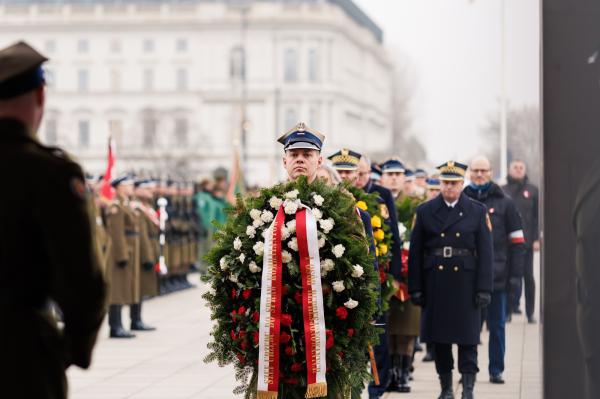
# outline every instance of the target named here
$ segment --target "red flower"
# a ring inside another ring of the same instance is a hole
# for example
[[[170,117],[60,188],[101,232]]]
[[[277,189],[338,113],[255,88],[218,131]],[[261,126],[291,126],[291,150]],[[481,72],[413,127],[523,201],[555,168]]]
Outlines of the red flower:
[[[342,352],[338,352],[337,354],[339,358],[343,360],[344,356],[344,353]]]
[[[290,346],[286,346],[285,350],[285,354],[288,356],[292,356],[296,353],[292,347]]]
[[[246,309],[242,304],[238,310],[238,315],[240,315],[240,316],[245,314],[246,310]]]
[[[237,291],[236,289],[232,289],[231,291],[231,295],[232,299],[235,299],[237,296]]]
[[[243,340],[240,345],[240,349],[243,349],[241,350],[246,351],[248,345],[246,340]]]
[[[236,341],[238,338],[234,330],[231,330],[230,332],[230,336],[233,341]]]
[[[386,273],[384,269],[383,268],[379,268],[379,276],[380,284],[384,284],[386,280]]]
[[[347,334],[349,337],[353,337],[354,331],[354,329],[352,328],[348,328],[347,330]]]
[[[243,340],[244,338],[245,340],[246,335],[246,331],[244,330],[240,330],[238,334],[239,339]]]
[[[288,327],[290,327],[292,323],[292,316],[289,314],[282,314],[281,317],[281,325]]]
[[[297,291],[294,295],[294,299],[297,304],[302,304],[303,299],[302,298],[302,293],[299,291]]]
[[[247,300],[250,297],[251,293],[252,290],[250,289],[245,289],[247,290],[243,290],[242,294],[243,298]]]
[[[258,345],[259,343],[259,333],[257,332],[253,332],[253,341],[254,345]]]
[[[256,311],[252,313],[251,318],[252,322],[256,324],[257,323],[258,323],[260,319],[260,315],[258,311]]]
[[[280,335],[280,343],[283,344],[287,344],[291,339],[291,335],[287,334],[286,332],[282,332]]]
[[[348,317],[348,312],[344,306],[339,306],[336,310],[336,315],[339,319],[344,320]]]
[[[333,331],[329,329],[326,329],[326,336],[328,337],[333,335]]]
[[[235,322],[235,318],[236,320],[235,316],[237,315],[237,311],[235,310],[234,310],[230,313],[231,315],[231,317],[234,322]]]
[[[296,373],[301,371],[302,369],[302,364],[300,363],[293,363],[291,367],[291,371]]]
[[[237,353],[236,355],[238,359],[241,364],[245,364],[246,363],[246,359],[245,356],[240,353]]]
[[[289,377],[284,380],[285,383],[292,385],[297,385],[299,380],[293,377]]]
[[[326,330],[326,349],[329,349],[333,347],[334,343],[334,339],[332,330]]]

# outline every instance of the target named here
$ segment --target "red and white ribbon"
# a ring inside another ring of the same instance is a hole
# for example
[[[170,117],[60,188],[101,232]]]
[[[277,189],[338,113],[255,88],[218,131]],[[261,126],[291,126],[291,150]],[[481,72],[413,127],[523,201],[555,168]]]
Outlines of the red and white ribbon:
[[[257,394],[257,399],[277,399],[279,384],[279,344],[281,315],[282,281],[281,229],[285,220],[284,206],[280,206],[275,219],[267,231],[264,248],[260,309],[259,332],[259,352]]]
[[[327,396],[326,367],[326,351],[325,322],[322,290],[317,228],[316,220],[310,208],[305,207],[296,213],[296,229],[302,281],[303,318],[304,324],[305,350],[307,369],[307,387],[306,398],[314,398]]]

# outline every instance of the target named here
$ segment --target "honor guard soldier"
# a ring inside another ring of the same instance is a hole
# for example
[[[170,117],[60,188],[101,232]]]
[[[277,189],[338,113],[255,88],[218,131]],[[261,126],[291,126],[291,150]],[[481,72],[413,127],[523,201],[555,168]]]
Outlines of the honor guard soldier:
[[[0,357],[4,365],[2,369],[2,397],[11,398],[62,399],[67,397],[65,370],[72,364],[86,369],[90,365],[93,346],[105,312],[105,286],[96,253],[84,177],[80,166],[59,148],[43,146],[36,136],[44,112],[45,102],[44,74],[41,66],[47,59],[23,41],[0,50],[0,166],[3,171],[3,183],[11,189],[0,196],[0,235],[2,242],[0,249],[0,317],[2,324],[0,331]],[[65,327],[60,331],[50,302],[60,309]]]
[[[130,198],[133,194],[133,180],[128,174],[116,178],[111,183],[116,192],[116,197],[108,209],[107,216],[107,230],[112,242],[112,247],[107,266],[107,278],[109,285],[109,322],[111,338],[132,338],[136,336],[125,330],[122,324],[121,311],[123,305],[133,305],[140,302],[140,269],[139,265],[140,253],[140,236],[139,219],[129,204]]]
[[[435,178],[429,178],[427,179],[426,188],[426,199],[429,200],[436,198],[440,193],[441,187],[439,179]]]
[[[469,168],[471,184],[465,188],[464,193],[471,198],[481,202],[487,207],[492,226],[493,242],[494,288],[486,315],[486,322],[490,334],[489,343],[489,366],[490,382],[500,384],[504,383],[503,374],[504,370],[506,309],[509,293],[514,292],[520,287],[520,283],[523,276],[523,266],[525,251],[524,245],[525,241],[521,218],[514,203],[491,178],[492,174],[491,164],[487,158],[480,156],[472,160]]]
[[[138,331],[152,331],[156,329],[146,324],[142,320],[142,302],[144,298],[155,296],[158,294],[158,277],[154,267],[157,264],[159,255],[156,245],[158,239],[159,221],[156,212],[149,204],[152,199],[152,189],[156,186],[155,182],[149,179],[137,179],[134,184],[134,190],[135,200],[130,203],[131,207],[138,217],[139,225],[140,256],[139,261],[140,293],[139,302],[132,304],[130,308],[131,330]]]
[[[438,399],[453,399],[452,373],[453,367],[452,344],[458,344],[458,368],[462,376],[463,386],[462,399],[472,399],[476,374],[479,370],[477,364],[477,346],[479,342],[481,319],[481,309],[490,303],[493,286],[493,256],[491,227],[485,206],[462,193],[464,178],[467,166],[457,162],[450,161],[440,166],[441,195],[420,205],[417,209],[415,224],[411,235],[409,259],[409,291],[412,302],[423,307],[421,334],[422,341],[434,345],[436,370],[439,375],[442,392]]]

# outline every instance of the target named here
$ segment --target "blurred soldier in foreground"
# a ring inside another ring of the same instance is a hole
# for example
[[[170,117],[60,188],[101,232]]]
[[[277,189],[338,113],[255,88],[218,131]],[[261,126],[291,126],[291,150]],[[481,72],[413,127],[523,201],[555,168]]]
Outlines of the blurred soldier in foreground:
[[[458,344],[458,370],[462,374],[463,386],[462,399],[472,399],[476,374],[479,370],[477,364],[477,346],[479,342],[482,308],[490,304],[493,285],[492,237],[490,225],[485,206],[461,193],[466,169],[466,165],[451,161],[440,166],[441,195],[420,205],[417,209],[415,224],[411,236],[409,261],[409,290],[412,302],[423,307],[421,337],[423,341],[434,345],[436,370],[439,376],[442,391],[439,399],[453,399],[452,371],[454,367],[452,344]]]
[[[586,394],[585,399],[595,399],[600,397],[600,341],[600,289],[600,269],[598,265],[598,245],[600,241],[600,214],[597,207],[600,202],[600,160],[597,160],[578,188],[573,214],[573,223],[576,241],[576,273],[575,277],[576,289],[576,317],[578,333],[586,368]]]
[[[538,219],[539,191],[537,187],[529,182],[525,163],[520,160],[515,160],[511,162],[509,169],[509,174],[507,178],[508,184],[503,187],[504,191],[512,198],[522,218],[523,228],[525,239],[524,276],[525,305],[526,315],[529,323],[536,323],[533,313],[535,308],[535,285],[533,265],[533,257],[534,251],[539,251],[539,232]],[[507,306],[510,318],[510,312],[520,314],[519,305],[522,289],[522,284],[519,284],[513,298],[509,298],[510,303]]]
[[[469,168],[471,184],[465,188],[464,193],[471,198],[481,202],[486,206],[492,226],[493,244],[493,254],[494,288],[491,297],[491,302],[487,310],[486,321],[490,335],[489,340],[489,366],[490,382],[500,384],[504,383],[503,374],[505,366],[505,329],[507,301],[511,293],[517,290],[523,275],[524,245],[525,240],[522,228],[521,218],[512,199],[505,195],[501,188],[491,180],[492,172],[490,163],[487,158],[480,156],[472,160]]]
[[[67,396],[65,369],[74,364],[85,369],[90,366],[92,351],[105,310],[105,289],[95,248],[83,174],[79,166],[60,150],[41,145],[36,136],[43,114],[45,102],[44,79],[41,64],[48,60],[25,43],[21,42],[0,51],[0,161],[4,182],[11,190],[0,197],[1,214],[0,219],[0,317],[2,324],[0,331],[0,357],[4,365],[1,379],[2,397],[11,398],[61,399]],[[61,309],[65,328],[60,332],[50,310],[51,301]]]

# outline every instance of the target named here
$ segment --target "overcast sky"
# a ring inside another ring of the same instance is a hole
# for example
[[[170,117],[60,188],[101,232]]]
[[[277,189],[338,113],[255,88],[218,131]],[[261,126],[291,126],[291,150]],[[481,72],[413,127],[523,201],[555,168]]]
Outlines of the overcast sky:
[[[539,58],[540,54],[539,33],[539,0],[354,0],[384,30],[384,43],[389,49],[396,64],[407,71],[407,76],[414,88],[412,133],[420,138],[427,148],[429,160],[434,164],[448,159],[467,160],[486,145],[477,137],[489,114],[498,111],[498,101],[501,91],[501,4],[505,1],[506,67],[506,85],[509,104],[515,106],[539,104]]]

